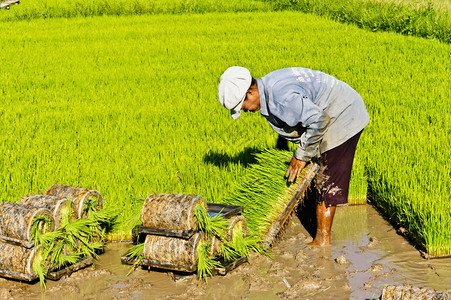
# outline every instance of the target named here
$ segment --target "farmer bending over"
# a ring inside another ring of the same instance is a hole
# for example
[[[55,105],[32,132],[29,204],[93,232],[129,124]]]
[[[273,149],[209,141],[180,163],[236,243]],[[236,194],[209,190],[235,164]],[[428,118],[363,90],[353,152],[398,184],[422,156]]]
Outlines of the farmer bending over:
[[[360,136],[364,128],[369,123],[369,116],[361,96],[347,84],[323,72],[298,67],[276,70],[259,79],[254,79],[247,68],[235,66],[227,69],[222,75],[218,89],[220,103],[226,108],[231,110],[232,119],[237,119],[241,115],[241,110],[254,112],[260,110],[262,116],[266,118],[273,130],[287,140],[299,144],[295,151],[285,176],[289,182],[294,182],[305,166],[313,157],[318,156],[323,173],[322,180],[317,184],[316,211],[317,229],[315,239],[308,245],[330,245],[330,233],[336,205],[347,203],[350,177],[355,150]]]

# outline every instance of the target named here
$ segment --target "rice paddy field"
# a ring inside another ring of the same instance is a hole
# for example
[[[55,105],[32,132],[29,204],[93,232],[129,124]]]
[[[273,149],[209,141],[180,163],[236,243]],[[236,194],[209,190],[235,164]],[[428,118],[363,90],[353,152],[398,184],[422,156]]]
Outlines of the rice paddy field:
[[[444,38],[407,36],[392,32],[375,32],[295,10],[275,10],[270,1],[228,2],[219,7],[215,1],[144,2],[154,10],[147,12],[141,2],[118,1],[114,7],[110,2],[25,1],[0,12],[0,51],[2,58],[0,65],[0,184],[0,201],[17,201],[25,194],[42,192],[54,183],[59,183],[96,189],[103,194],[105,207],[115,209],[120,213],[121,231],[111,239],[128,239],[131,228],[129,223],[145,196],[154,193],[177,193],[202,195],[207,202],[221,203],[237,189],[263,150],[274,147],[277,137],[259,114],[245,114],[235,122],[217,101],[217,87],[221,73],[231,65],[244,65],[258,78],[275,69],[292,66],[302,66],[326,72],[352,85],[365,100],[371,119],[361,138],[356,156],[350,195],[352,203],[365,203],[367,198],[390,218],[394,225],[403,227],[417,247],[433,256],[451,255],[450,175],[449,170],[450,144],[450,100],[451,48]],[[112,12],[98,11],[102,6]]]

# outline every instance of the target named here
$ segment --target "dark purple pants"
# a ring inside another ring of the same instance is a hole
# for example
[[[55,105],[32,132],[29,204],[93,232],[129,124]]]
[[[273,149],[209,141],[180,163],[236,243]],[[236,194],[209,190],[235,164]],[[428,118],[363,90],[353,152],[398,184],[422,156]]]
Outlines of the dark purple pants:
[[[315,183],[316,185],[316,204],[319,205],[324,201],[326,207],[333,206],[340,204],[344,204],[348,202],[349,187],[350,179],[355,152],[358,141],[363,130],[339,146],[323,153],[320,159],[320,173]]]

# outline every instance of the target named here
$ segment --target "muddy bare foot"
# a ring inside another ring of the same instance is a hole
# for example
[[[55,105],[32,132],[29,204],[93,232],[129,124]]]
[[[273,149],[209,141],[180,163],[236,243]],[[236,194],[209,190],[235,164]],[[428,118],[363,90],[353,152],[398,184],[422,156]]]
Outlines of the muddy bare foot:
[[[316,235],[315,239],[311,242],[307,244],[310,246],[326,246],[330,245],[330,234],[327,232],[318,232]]]
[[[310,246],[326,246],[330,245],[330,242],[326,242],[326,241],[319,242],[315,240],[307,244]]]

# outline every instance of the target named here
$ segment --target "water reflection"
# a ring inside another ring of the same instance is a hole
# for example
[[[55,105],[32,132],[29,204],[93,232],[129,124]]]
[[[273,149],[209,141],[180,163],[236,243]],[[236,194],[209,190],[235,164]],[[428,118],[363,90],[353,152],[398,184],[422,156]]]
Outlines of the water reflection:
[[[397,234],[393,227],[384,220],[372,206],[368,205],[360,206],[352,206],[338,207],[336,213],[332,230],[332,242],[331,253],[332,257],[338,257],[344,255],[350,263],[345,265],[351,291],[351,298],[357,299],[378,297],[384,285],[395,283],[407,283],[411,285],[444,291],[451,288],[451,258],[429,260],[423,259],[415,248],[405,239]]]

